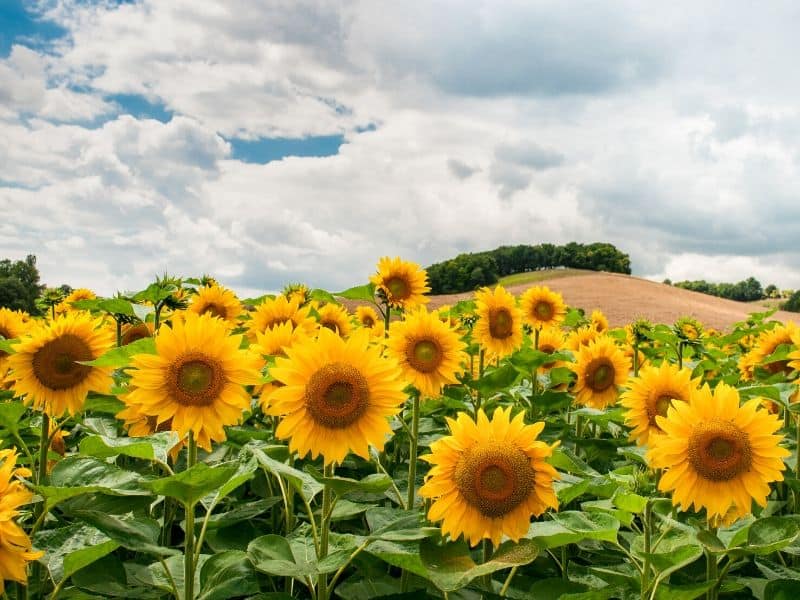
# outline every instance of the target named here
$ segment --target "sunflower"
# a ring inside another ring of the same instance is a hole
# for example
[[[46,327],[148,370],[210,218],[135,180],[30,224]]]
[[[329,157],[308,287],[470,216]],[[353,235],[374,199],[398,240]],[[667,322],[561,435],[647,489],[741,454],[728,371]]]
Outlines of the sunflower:
[[[217,317],[229,323],[235,323],[237,318],[242,313],[242,306],[235,294],[230,290],[224,287],[215,284],[207,286],[200,287],[186,311],[200,315],[205,314],[209,314],[213,317]]]
[[[497,545],[504,534],[516,542],[528,532],[531,516],[539,516],[548,508],[557,509],[558,503],[553,487],[553,480],[560,478],[555,470],[546,460],[558,444],[550,445],[536,439],[545,427],[543,422],[525,425],[522,411],[511,420],[511,407],[506,409],[498,408],[490,421],[481,408],[478,412],[477,423],[465,413],[459,413],[456,419],[446,418],[452,434],[430,444],[431,454],[420,457],[433,465],[419,491],[420,496],[434,500],[428,514],[430,521],[442,521],[442,533],[456,539],[462,535],[473,547],[486,537]]]
[[[22,311],[13,311],[7,308],[0,307],[0,339],[10,340],[19,338],[29,329],[29,325],[25,322]],[[0,349],[0,382],[6,371],[5,365],[8,354]]]
[[[11,370],[8,380],[13,382],[13,389],[16,396],[24,397],[25,404],[32,403],[35,409],[57,418],[67,412],[72,415],[80,411],[90,389],[107,395],[112,387],[111,368],[91,366],[78,363],[96,359],[114,346],[113,334],[98,321],[86,313],[73,311],[55,319],[48,324],[31,330],[15,347],[15,353],[8,357],[7,365]]]
[[[151,322],[140,322],[129,324],[123,327],[120,346],[124,346],[144,338],[152,337],[154,332],[154,324]]]
[[[286,285],[282,291],[283,296],[290,300],[296,299],[301,307],[311,300],[311,290],[305,285],[301,283],[291,283]]]
[[[70,294],[66,296],[62,302],[55,306],[55,311],[57,316],[75,310],[72,304],[75,302],[82,300],[92,300],[97,298],[96,294],[91,290],[86,288],[80,288],[72,291]]]
[[[256,308],[251,317],[248,328],[248,337],[254,342],[258,333],[265,333],[279,325],[286,323],[291,323],[292,328],[298,328],[308,335],[312,335],[316,328],[316,323],[310,315],[310,307],[301,307],[299,298],[288,299],[281,294],[273,299],[267,299]]]
[[[32,502],[33,494],[17,477],[31,477],[30,469],[16,467],[18,456],[13,449],[0,450],[0,459],[3,463],[0,467],[0,592],[5,596],[4,581],[9,580],[27,584],[27,563],[44,555],[43,551],[33,551],[31,542],[27,534],[14,520],[19,514],[19,506]]]
[[[602,409],[612,404],[616,401],[618,393],[618,386],[624,385],[627,380],[630,367],[630,362],[609,337],[601,336],[586,346],[582,346],[577,352],[576,362],[572,369],[577,374],[577,380],[573,392],[578,403],[594,408]]]
[[[378,272],[370,277],[370,281],[375,284],[378,293],[384,297],[389,306],[396,308],[410,309],[420,304],[426,303],[430,300],[423,295],[431,290],[427,284],[427,273],[418,264],[401,260],[398,256],[393,259],[383,256],[378,262]]]
[[[320,328],[326,328],[336,333],[342,337],[347,337],[350,333],[351,327],[350,316],[346,308],[336,304],[328,303],[317,309],[318,317],[318,323]]]
[[[394,322],[390,328],[390,333],[387,343],[390,355],[396,359],[406,379],[424,395],[431,398],[439,397],[444,385],[457,383],[456,374],[463,372],[462,364],[466,361],[465,345],[459,338],[458,334],[441,321],[435,311],[430,313],[423,307],[406,314],[405,320]]]
[[[536,286],[527,290],[520,298],[520,302],[525,322],[537,329],[547,326],[554,326],[562,323],[566,315],[566,306],[560,293],[554,292],[545,286]]]
[[[371,328],[381,321],[375,310],[371,307],[362,305],[357,307],[355,313],[356,319],[361,326],[367,328]]]
[[[608,330],[609,326],[608,320],[604,314],[598,309],[596,309],[591,313],[590,320],[591,322],[590,327],[600,334]]]
[[[368,460],[370,444],[381,451],[391,431],[388,419],[400,412],[405,399],[399,368],[394,360],[382,357],[378,348],[369,345],[370,333],[363,329],[356,330],[347,341],[328,329],[321,329],[317,339],[309,339],[287,349],[287,358],[278,358],[270,373],[282,386],[270,393],[268,413],[282,418],[276,432],[278,438],[289,439],[289,448],[302,457],[310,453],[313,459],[322,454],[325,464],[342,462],[350,450]]]
[[[172,431],[172,420],[170,419],[159,423],[157,417],[146,414],[142,412],[142,406],[137,404],[128,403],[125,408],[116,415],[117,418],[123,421],[123,425],[129,437],[146,437],[156,433]],[[179,439],[177,443],[168,451],[173,461],[177,460],[179,451],[186,445],[186,439]]]
[[[692,393],[689,402],[674,403],[669,409],[666,417],[657,416],[656,420],[665,435],[650,437],[651,446],[647,453],[647,459],[654,468],[666,469],[659,482],[659,490],[673,492],[673,504],[686,510],[693,505],[695,510],[706,509],[709,520],[730,517],[732,508],[740,517],[750,512],[752,500],[764,507],[770,491],[769,483],[783,480],[782,472],[785,467],[782,459],[791,453],[779,446],[783,436],[775,435],[782,425],[780,418],[759,407],[760,400],[756,398],[739,406],[739,391],[721,382],[712,393],[707,384]]]
[[[686,316],[677,320],[674,326],[674,330],[677,336],[682,339],[690,342],[698,340],[703,336],[703,328],[701,323],[697,320],[691,317]]]
[[[451,305],[444,304],[438,307],[436,310],[439,316],[440,320],[449,325],[453,329],[457,329],[462,325]]]
[[[746,381],[753,380],[756,366],[762,366],[770,375],[780,373],[790,374],[793,368],[789,360],[772,362],[765,365],[760,365],[764,359],[774,353],[780,344],[793,345],[793,338],[800,338],[800,330],[790,321],[787,325],[779,324],[769,331],[765,331],[759,335],[753,348],[739,359],[738,366],[742,379]]]
[[[700,379],[692,379],[690,369],[680,369],[675,365],[665,361],[659,367],[649,366],[642,368],[638,377],[632,378],[628,384],[628,390],[621,395],[620,404],[628,409],[625,417],[627,425],[632,428],[631,437],[639,446],[646,445],[651,436],[663,433],[656,422],[656,416],[666,416],[669,407],[676,401],[688,402],[693,390],[699,386]]]
[[[212,441],[225,441],[224,425],[233,425],[241,419],[243,412],[250,407],[250,397],[243,386],[258,383],[261,360],[254,354],[240,348],[242,335],[228,335],[228,324],[208,313],[203,314],[187,313],[184,319],[161,328],[155,338],[157,354],[139,354],[132,357],[130,391],[122,397],[127,406],[147,417],[156,417],[156,428],[171,419],[171,430],[176,431],[181,439],[192,431],[200,447],[210,451]]]
[[[256,332],[256,342],[248,347],[251,351],[264,356],[285,356],[285,349],[300,341],[308,337],[307,333],[302,329],[298,328],[294,328],[291,322],[286,322],[267,329],[264,333]]]
[[[574,352],[579,351],[581,347],[587,346],[599,336],[598,332],[593,328],[584,326],[571,331],[567,336],[565,342],[566,348]]]
[[[493,291],[486,287],[476,292],[476,313],[478,318],[472,330],[476,340],[491,358],[509,355],[521,346],[523,337],[522,324],[523,313],[517,306],[514,296],[498,285]]]
[[[548,354],[552,354],[561,350],[564,346],[564,335],[560,328],[556,327],[543,327],[539,334],[538,350]],[[565,366],[564,361],[552,361],[541,365],[541,370],[546,371],[553,368]]]

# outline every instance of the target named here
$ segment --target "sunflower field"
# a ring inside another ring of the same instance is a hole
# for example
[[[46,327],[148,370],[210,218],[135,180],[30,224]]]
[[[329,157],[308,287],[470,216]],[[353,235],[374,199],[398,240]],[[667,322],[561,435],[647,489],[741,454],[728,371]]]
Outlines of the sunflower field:
[[[44,318],[0,308],[0,588],[3,598],[283,599],[484,598],[691,600],[695,598],[791,599],[800,597],[800,405],[800,329],[759,313],[721,333],[687,317],[673,324],[654,324],[643,319],[612,330],[603,314],[566,306],[560,294],[536,285],[517,298],[501,287],[479,289],[470,300],[428,311],[427,275],[416,263],[383,257],[368,284],[333,294],[294,283],[278,294],[243,300],[209,277],[185,279],[163,276],[142,291],[103,299],[82,288],[65,298],[50,290],[41,299]]]

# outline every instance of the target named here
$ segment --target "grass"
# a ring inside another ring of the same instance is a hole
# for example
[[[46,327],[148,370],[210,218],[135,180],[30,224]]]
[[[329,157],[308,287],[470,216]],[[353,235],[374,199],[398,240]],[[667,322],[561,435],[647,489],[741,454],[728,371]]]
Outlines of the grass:
[[[533,283],[545,280],[582,275],[593,273],[593,271],[578,269],[551,269],[549,270],[543,270],[512,274],[501,278],[498,283],[506,287],[515,285]]]

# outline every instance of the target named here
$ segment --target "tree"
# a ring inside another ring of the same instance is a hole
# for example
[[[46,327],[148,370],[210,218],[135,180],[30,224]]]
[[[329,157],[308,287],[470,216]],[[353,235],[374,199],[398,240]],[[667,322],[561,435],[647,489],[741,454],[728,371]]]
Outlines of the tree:
[[[44,287],[39,282],[39,275],[35,255],[28,255],[25,259],[13,262],[8,259],[0,260],[0,307],[5,307],[24,310],[35,315],[38,311],[35,302]]]
[[[768,284],[764,289],[764,294],[766,298],[776,298],[780,296],[777,286],[773,284]]]
[[[800,312],[800,290],[793,293],[790,297],[781,307],[782,310],[793,312]]]

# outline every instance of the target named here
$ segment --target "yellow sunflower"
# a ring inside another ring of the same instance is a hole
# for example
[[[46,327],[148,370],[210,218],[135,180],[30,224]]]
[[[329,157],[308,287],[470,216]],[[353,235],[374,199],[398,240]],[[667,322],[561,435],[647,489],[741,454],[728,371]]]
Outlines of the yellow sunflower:
[[[370,281],[375,284],[377,291],[384,296],[389,305],[395,308],[410,309],[420,304],[426,303],[430,300],[423,295],[431,290],[427,284],[427,273],[418,264],[401,260],[398,256],[393,259],[383,256],[378,262],[378,272],[370,277]]]
[[[250,350],[264,356],[280,356],[285,355],[285,349],[309,337],[304,330],[299,328],[294,328],[292,322],[286,322],[267,329],[264,333],[256,332],[256,342],[249,347]]]
[[[19,506],[32,502],[33,494],[17,477],[31,477],[31,472],[25,468],[15,468],[19,456],[13,449],[0,450],[0,459],[3,463],[0,467],[0,593],[5,595],[4,581],[9,580],[27,584],[27,562],[37,559],[43,555],[43,551],[33,551],[31,542],[27,534],[14,520],[19,514]]]
[[[630,367],[630,362],[609,337],[601,336],[586,346],[582,346],[577,352],[576,362],[572,369],[578,375],[573,392],[577,403],[594,408],[602,409],[616,402],[618,391],[618,386],[624,385],[627,380]]]
[[[217,285],[212,285],[199,288],[187,310],[189,312],[201,315],[206,313],[230,323],[235,323],[242,311],[242,306],[235,294],[230,290],[224,287]]]
[[[793,345],[793,338],[800,338],[800,331],[794,323],[790,322],[785,325],[779,324],[770,330],[762,332],[758,337],[754,347],[739,359],[738,366],[742,379],[746,381],[753,380],[756,366],[761,366],[771,375],[781,372],[787,374],[791,373],[793,367],[790,361],[778,361],[763,365],[760,365],[764,359],[775,352],[780,345],[784,344]]]
[[[465,413],[459,413],[456,419],[447,418],[451,434],[430,444],[431,454],[420,457],[433,465],[419,491],[420,496],[434,500],[428,514],[430,521],[441,521],[442,533],[456,539],[463,535],[472,547],[486,537],[496,545],[504,534],[515,542],[528,532],[531,516],[539,516],[548,508],[557,509],[558,503],[553,487],[553,480],[560,478],[555,470],[546,460],[558,444],[550,445],[537,439],[544,427],[544,422],[526,425],[521,411],[511,420],[511,407],[496,409],[491,422],[482,410],[478,410],[477,423]]]
[[[350,333],[351,329],[350,316],[346,308],[337,304],[329,303],[317,308],[319,327],[328,329],[336,333],[342,337],[347,337]]]
[[[278,438],[289,439],[289,447],[302,457],[310,453],[313,459],[322,454],[325,464],[342,462],[350,450],[368,460],[370,444],[381,451],[391,432],[388,419],[399,413],[405,400],[400,371],[395,361],[381,356],[379,348],[369,345],[370,333],[363,329],[356,330],[347,341],[328,329],[321,329],[317,340],[309,339],[288,349],[286,358],[278,358],[270,373],[283,386],[271,392],[268,413],[282,418],[276,432]]]
[[[56,316],[61,315],[76,309],[72,305],[72,303],[82,300],[91,300],[97,297],[95,293],[91,290],[86,288],[78,288],[80,289],[73,290],[62,302],[55,306]]]
[[[12,370],[7,379],[13,382],[13,389],[16,396],[24,397],[25,403],[56,418],[68,411],[71,416],[80,411],[87,395],[90,390],[106,394],[110,393],[112,383],[111,368],[84,365],[79,363],[96,359],[114,346],[114,336],[101,322],[82,312],[73,311],[55,319],[48,324],[31,330],[15,347],[15,353],[8,357],[7,366]]]
[[[538,350],[548,354],[552,354],[563,349],[565,341],[563,332],[557,327],[543,327],[539,334],[539,341]],[[546,371],[556,367],[567,366],[563,361],[552,361],[542,365],[540,371]]]
[[[436,311],[430,313],[422,307],[407,314],[403,321],[396,321],[391,325],[387,345],[390,355],[396,359],[406,379],[425,396],[432,398],[440,397],[443,385],[459,383],[455,376],[463,371],[462,365],[468,357],[465,351],[466,346],[459,338],[458,334],[441,321]]]
[[[692,379],[690,369],[680,369],[675,365],[665,361],[659,367],[647,366],[641,369],[638,377],[632,378],[628,383],[628,390],[623,393],[620,399],[620,404],[629,409],[626,413],[626,424],[633,429],[630,434],[639,446],[646,445],[652,436],[663,433],[656,422],[656,417],[666,415],[669,408],[676,401],[688,402],[691,394],[700,384],[700,379]]]
[[[587,346],[596,339],[600,334],[594,329],[590,327],[581,327],[570,332],[567,336],[565,342],[566,347],[574,353],[580,350],[581,347]]]
[[[281,294],[273,299],[267,299],[255,308],[248,326],[248,337],[254,341],[259,333],[265,333],[276,326],[286,323],[291,323],[292,328],[298,328],[308,335],[312,335],[316,328],[316,321],[309,315],[310,307],[300,307],[300,299],[296,298],[288,299]]]
[[[800,371],[800,328],[795,327],[791,338],[792,344],[799,350],[796,350],[789,355],[790,363],[789,361],[788,366],[796,371]],[[800,386],[800,378],[794,381]]]
[[[285,286],[282,293],[288,300],[297,300],[300,306],[302,306],[309,302],[311,298],[311,290],[305,285],[301,283],[293,283]]]
[[[698,340],[703,334],[703,328],[701,323],[697,320],[691,317],[686,316],[677,320],[674,326],[674,329],[677,335],[685,340],[692,341]]]
[[[783,436],[774,434],[782,425],[780,418],[759,407],[760,399],[753,399],[740,406],[738,390],[720,382],[712,393],[707,384],[692,393],[689,402],[674,403],[669,409],[666,417],[657,416],[657,422],[664,435],[650,437],[651,446],[647,453],[647,459],[653,467],[665,470],[660,480],[659,490],[673,492],[673,504],[687,510],[693,505],[695,510],[706,509],[709,520],[730,517],[732,511],[739,517],[750,512],[753,500],[762,507],[766,505],[771,482],[783,480],[784,463],[782,459],[791,453],[779,446]]]
[[[228,324],[208,313],[203,314],[187,313],[185,318],[160,329],[155,339],[157,354],[139,354],[132,357],[130,391],[121,398],[128,406],[135,405],[135,410],[148,417],[156,417],[156,427],[171,420],[171,429],[183,438],[192,430],[200,448],[211,450],[211,441],[225,441],[224,425],[233,425],[241,419],[243,412],[250,407],[250,396],[243,386],[259,383],[260,377],[259,369],[261,362],[258,356],[240,348],[242,335],[228,335]]]
[[[457,316],[450,305],[445,304],[438,307],[436,310],[439,316],[440,320],[449,325],[453,329],[460,329],[461,324]]]
[[[4,339],[8,340],[20,338],[29,328],[29,324],[25,322],[22,311],[13,311],[7,308],[0,307],[0,339]],[[0,349],[0,383],[6,371],[5,365],[8,354]]]
[[[608,320],[604,314],[598,309],[595,309],[591,314],[590,319],[591,323],[590,327],[600,334],[608,330],[609,326]]]
[[[379,316],[374,309],[368,306],[358,306],[355,313],[356,319],[360,326],[369,329],[371,332],[373,337],[378,338],[384,337],[385,330],[383,321]]]
[[[153,336],[154,332],[154,324],[151,322],[141,322],[137,323],[132,323],[124,326],[122,330],[121,342],[120,346],[124,346],[138,340]]]
[[[126,405],[126,407],[115,416],[123,421],[123,425],[129,437],[146,437],[156,433],[172,431],[172,420],[169,419],[163,422],[159,423],[157,417],[143,413],[141,405],[131,403]],[[179,439],[177,442],[169,451],[170,456],[173,461],[177,460],[178,455],[180,451],[186,444],[187,439]]]
[[[566,306],[561,295],[545,286],[536,286],[527,290],[521,297],[520,302],[525,322],[537,329],[548,326],[556,326],[563,322],[566,315]]]
[[[485,286],[475,294],[477,320],[474,326],[473,333],[475,339],[486,352],[489,358],[502,357],[512,353],[521,346],[523,337],[522,323],[523,313],[517,306],[515,297],[501,286],[497,286],[493,291]]]

